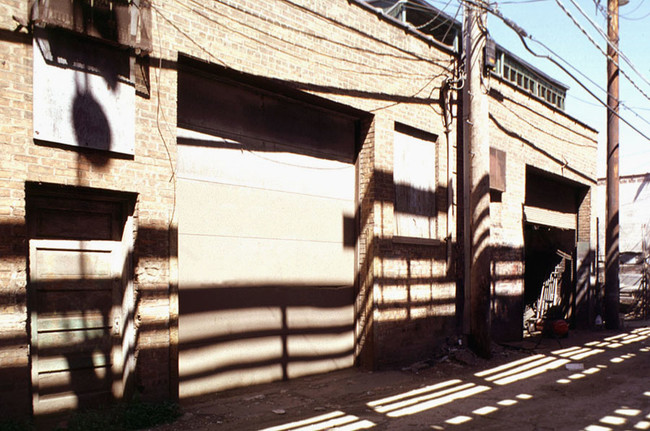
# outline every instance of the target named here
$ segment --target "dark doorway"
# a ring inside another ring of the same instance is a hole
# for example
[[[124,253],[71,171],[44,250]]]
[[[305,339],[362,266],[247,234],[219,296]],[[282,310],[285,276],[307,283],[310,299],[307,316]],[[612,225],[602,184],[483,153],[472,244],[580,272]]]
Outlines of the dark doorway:
[[[560,291],[561,295],[561,305],[566,312],[570,303],[570,297],[572,293],[573,277],[572,260],[567,258],[573,256],[575,245],[575,231],[537,224],[525,223],[524,229],[525,263],[524,300],[526,306],[530,306],[538,300],[544,283],[559,267],[564,259],[564,269],[561,273]]]

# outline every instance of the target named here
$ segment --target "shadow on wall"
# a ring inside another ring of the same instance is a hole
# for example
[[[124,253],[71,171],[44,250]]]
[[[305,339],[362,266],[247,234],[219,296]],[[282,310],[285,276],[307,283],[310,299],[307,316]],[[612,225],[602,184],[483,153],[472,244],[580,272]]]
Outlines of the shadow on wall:
[[[37,418],[79,409],[100,406],[110,402],[129,399],[136,390],[146,399],[169,399],[169,323],[167,315],[141,323],[136,315],[170,302],[168,285],[149,286],[134,293],[130,286],[134,281],[133,268],[138,266],[138,256],[145,255],[147,260],[168,257],[153,245],[168,237],[168,231],[139,227],[135,246],[136,254],[125,253],[121,264],[112,263],[123,277],[120,283],[114,278],[97,272],[97,256],[77,257],[65,249],[62,256],[56,257],[75,277],[45,275],[40,281],[36,275],[26,289],[3,290],[0,299],[3,314],[15,323],[0,333],[0,351],[3,357],[0,373],[3,388],[0,392],[0,416],[4,418],[18,417],[28,414],[33,409]],[[14,258],[23,258],[28,251],[21,248],[24,225],[2,223],[0,229],[5,238],[15,238],[12,249]],[[32,338],[25,330],[22,319],[24,315],[16,310],[16,304],[28,304],[31,318],[27,323],[32,332]],[[71,241],[55,239],[47,247],[65,245]],[[116,283],[122,286],[117,292],[113,288]],[[85,235],[81,241],[93,242]],[[106,240],[99,240],[101,250]]]
[[[450,335],[456,334],[456,282],[447,269],[447,246],[444,242],[424,247],[413,244],[393,244],[392,240],[367,240],[366,229],[374,222],[366,206],[361,205],[355,210],[359,217],[344,220],[343,242],[341,246],[355,250],[355,244],[363,243],[357,271],[350,265],[352,284],[335,285],[320,281],[316,273],[303,281],[281,281],[253,283],[235,280],[195,284],[182,282],[179,288],[179,373],[180,395],[182,399],[230,388],[324,372],[352,366],[357,357],[364,365],[377,368],[389,366],[408,358],[426,357]],[[378,190],[376,181],[391,184],[391,193],[395,193],[391,175],[377,171],[370,179],[372,189]],[[265,264],[251,259],[239,263],[252,269]],[[446,190],[439,191],[425,198],[431,200],[446,196]],[[367,270],[372,264],[375,273],[369,279]],[[356,223],[361,229],[349,229]]]
[[[34,40],[34,118],[35,138],[47,143],[61,144],[127,154],[132,154],[133,137],[132,114],[128,114],[133,107],[130,58],[128,53],[90,39],[84,39],[63,29],[36,29]]]

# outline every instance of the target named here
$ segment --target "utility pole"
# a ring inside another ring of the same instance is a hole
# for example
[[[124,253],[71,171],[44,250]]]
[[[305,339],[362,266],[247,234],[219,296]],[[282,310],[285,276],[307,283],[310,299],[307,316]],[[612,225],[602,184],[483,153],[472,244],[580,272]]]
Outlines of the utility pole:
[[[490,357],[490,305],[491,271],[489,172],[489,126],[487,90],[484,81],[484,48],[486,43],[487,5],[484,0],[476,0],[476,3],[465,2],[463,33],[463,44],[465,55],[465,84],[463,90],[463,174],[465,215],[464,220],[465,270],[465,311],[464,320],[469,337],[470,346],[481,357]]]
[[[607,161],[606,194],[605,276],[604,313],[605,326],[609,329],[619,329],[619,310],[620,292],[619,269],[619,120],[618,116],[619,106],[618,26],[618,18],[619,0],[608,0],[608,37],[607,82],[608,95],[607,100]]]

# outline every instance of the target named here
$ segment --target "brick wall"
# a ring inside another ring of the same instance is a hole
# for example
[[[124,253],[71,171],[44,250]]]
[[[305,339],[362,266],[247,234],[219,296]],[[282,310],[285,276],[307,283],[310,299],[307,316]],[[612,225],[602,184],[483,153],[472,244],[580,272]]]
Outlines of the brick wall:
[[[456,59],[427,41],[417,37],[354,2],[340,1],[307,2],[290,1],[249,3],[226,1],[186,5],[175,3],[154,5],[154,47],[164,53],[179,52],[212,64],[279,81],[299,89],[367,112],[373,119],[361,127],[362,148],[358,160],[360,221],[358,246],[357,346],[358,362],[370,367],[398,361],[415,361],[430,353],[439,340],[454,332],[455,280],[449,265],[448,244],[394,246],[392,240],[394,229],[393,211],[394,187],[392,176],[394,122],[400,122],[439,136],[437,166],[432,166],[438,181],[437,205],[442,209],[437,215],[438,237],[445,239],[447,227],[447,145],[455,143],[455,126],[451,123],[448,130],[439,111],[440,90],[446,78],[454,78]],[[388,307],[389,289],[405,292],[412,300]],[[415,268],[410,280],[404,265]],[[441,297],[448,303],[441,312]]]
[[[118,157],[102,152],[34,141],[32,119],[32,37],[24,30],[18,30],[12,16],[28,22],[27,3],[19,0],[0,1],[0,80],[3,102],[0,112],[0,232],[2,236],[0,270],[0,408],[2,417],[29,413],[31,406],[28,344],[27,273],[28,239],[25,226],[25,183],[66,185],[70,191],[83,187],[135,193],[133,267],[136,376],[135,384],[145,397],[157,399],[173,396],[176,390],[175,369],[177,334],[175,324],[177,316],[175,243],[176,239],[175,196],[177,64],[179,54],[246,73],[277,80],[301,90],[368,112],[369,121],[361,127],[362,148],[358,160],[360,222],[358,244],[357,348],[360,362],[375,366],[390,362],[416,360],[432,351],[432,346],[453,330],[454,305],[439,306],[440,301],[454,302],[455,283],[447,263],[450,259],[447,245],[396,245],[392,244],[394,187],[392,180],[392,134],[395,120],[438,136],[438,163],[434,168],[441,192],[437,197],[439,208],[447,208],[447,146],[455,142],[454,124],[447,129],[438,108],[441,84],[455,73],[455,58],[425,38],[418,37],[355,2],[342,0],[314,2],[297,0],[246,2],[240,1],[188,2],[154,1],[152,7],[153,51],[149,59],[149,95],[135,96],[135,151],[133,157]],[[408,300],[396,308],[387,307],[389,291],[405,291]],[[438,213],[438,231],[444,240],[448,222],[446,210]]]
[[[149,96],[135,96],[135,152],[133,157],[116,157],[100,152],[34,142],[32,134],[32,37],[24,31],[16,31],[11,15],[27,21],[27,4],[17,0],[0,1],[0,84],[3,90],[0,124],[0,229],[2,235],[0,269],[0,405],[2,417],[30,411],[27,292],[27,235],[25,227],[25,184],[30,181],[137,193],[134,215],[133,279],[136,299],[135,320],[136,385],[148,398],[166,398],[176,394],[177,339],[175,186],[177,71],[179,55],[280,83],[364,111],[368,117],[361,121],[357,165],[358,236],[357,241],[356,354],[360,364],[375,367],[424,359],[458,331],[456,271],[454,255],[456,222],[455,198],[456,124],[440,107],[444,80],[456,76],[455,56],[354,1],[269,0],[253,2],[230,0],[176,2],[157,0],[152,3],[153,51],[149,59]],[[590,178],[595,177],[595,133],[569,117],[521,94],[509,86],[492,79],[490,144],[507,152],[507,188],[502,201],[491,205],[493,243],[503,248],[494,271],[509,281],[497,285],[497,292],[521,292],[522,205],[525,197],[525,163],[591,187]],[[394,240],[393,132],[396,121],[438,136],[436,162],[436,241],[406,243]]]
[[[63,185],[73,194],[76,187],[133,192],[139,195],[135,212],[133,275],[137,303],[135,312],[137,329],[135,352],[139,374],[137,384],[147,398],[165,398],[169,397],[169,226],[173,212],[174,186],[171,165],[175,151],[175,74],[165,69],[155,72],[160,77],[153,86],[152,98],[136,97],[136,144],[134,157],[119,157],[99,151],[86,150],[34,141],[32,119],[32,37],[23,30],[18,30],[12,16],[28,22],[28,3],[21,1],[3,1],[0,9],[3,13],[0,19],[0,85],[3,89],[3,107],[0,111],[0,194],[0,235],[3,239],[0,254],[0,417],[20,416],[31,411],[30,379],[28,345],[27,272],[28,239],[26,229],[26,183]]]
[[[555,108],[516,89],[511,85],[493,77],[490,81],[490,146],[506,151],[506,191],[502,194],[500,202],[492,202],[490,208],[492,224],[491,234],[494,251],[493,276],[494,288],[493,315],[493,333],[499,339],[515,339],[521,337],[520,324],[523,310],[522,297],[524,289],[524,270],[523,205],[526,200],[526,167],[531,166],[556,177],[568,180],[587,191],[586,197],[579,203],[577,240],[590,241],[595,246],[595,216],[591,210],[591,190],[595,186],[596,164],[597,132]]]

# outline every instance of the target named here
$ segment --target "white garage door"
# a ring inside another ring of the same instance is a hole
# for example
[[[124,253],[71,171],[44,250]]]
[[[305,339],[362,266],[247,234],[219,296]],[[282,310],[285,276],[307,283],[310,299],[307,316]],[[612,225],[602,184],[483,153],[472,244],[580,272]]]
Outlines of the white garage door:
[[[292,107],[275,110],[261,119],[257,126],[249,119],[263,114],[248,109],[249,115],[232,124],[232,129],[240,130],[244,122],[249,132],[235,140],[233,132],[199,132],[192,125],[192,109],[189,114],[180,101],[179,118],[194,131],[180,128],[178,132],[178,185],[177,200],[179,227],[179,373],[181,398],[227,388],[288,378],[350,366],[353,361],[353,313],[355,262],[355,167],[351,157],[347,160],[338,150],[342,143],[335,142],[329,155],[327,143],[302,145],[301,138],[306,132],[304,128],[292,126],[283,140],[269,123],[273,117],[292,112]],[[215,128],[228,128],[220,123]],[[353,133],[348,139],[353,146]]]

